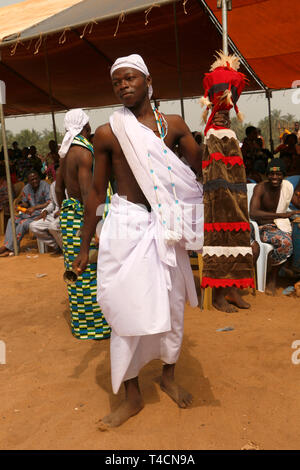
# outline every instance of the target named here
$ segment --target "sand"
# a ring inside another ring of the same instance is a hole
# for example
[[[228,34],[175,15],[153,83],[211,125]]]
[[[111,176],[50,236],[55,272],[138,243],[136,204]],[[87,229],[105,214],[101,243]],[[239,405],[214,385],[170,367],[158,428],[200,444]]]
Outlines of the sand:
[[[27,238],[22,245],[23,250],[19,257],[0,258],[1,304],[0,340],[6,343],[6,364],[0,364],[0,449],[95,449],[145,450],[170,449],[240,449],[244,448],[275,449],[299,449],[300,399],[300,365],[292,364],[292,343],[300,338],[300,298],[282,296],[282,288],[275,298],[259,293],[245,297],[252,305],[250,310],[231,314],[186,307],[184,342],[177,368],[177,380],[195,396],[191,409],[180,409],[160,389],[155,380],[160,375],[161,363],[155,360],[141,371],[140,382],[146,405],[141,412],[119,428],[104,432],[98,430],[97,421],[116,407],[123,397],[123,390],[116,396],[112,394],[110,379],[109,341],[78,340],[71,336],[66,286],[62,279],[63,259],[46,254],[37,254],[35,242]],[[232,331],[217,332],[216,329],[232,326]],[[36,274],[47,274],[43,278]]]

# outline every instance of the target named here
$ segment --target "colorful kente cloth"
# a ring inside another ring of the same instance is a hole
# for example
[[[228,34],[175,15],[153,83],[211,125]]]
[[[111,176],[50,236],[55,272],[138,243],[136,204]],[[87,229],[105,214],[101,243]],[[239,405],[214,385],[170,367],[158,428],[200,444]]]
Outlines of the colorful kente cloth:
[[[73,335],[78,338],[83,339],[102,339],[110,337],[110,329],[105,319],[97,302],[97,263],[93,263],[88,265],[82,276],[78,276],[76,283],[68,285],[68,290],[71,315],[71,326]],[[79,201],[74,198],[64,200],[61,208],[60,219],[63,245],[64,261],[66,270],[71,270],[73,261],[79,253],[81,240],[78,231],[82,228],[84,212],[83,206]],[[91,242],[90,249],[97,249],[96,245]]]
[[[91,152],[94,156],[94,150],[92,144],[83,136],[79,134],[74,138],[72,143],[71,146],[75,145],[84,147],[91,151]]]
[[[73,335],[78,338],[83,339],[102,339],[110,337],[110,329],[97,302],[97,263],[93,263],[88,265],[84,273],[78,277],[76,283],[68,285],[68,289],[71,317],[71,326]],[[62,235],[64,259],[66,270],[71,270],[73,261],[80,251],[81,238],[78,232],[83,226],[84,211],[83,204],[74,198],[70,198],[63,201],[60,216],[60,222]],[[94,158],[94,151],[92,144],[82,135],[77,135],[73,140],[71,145],[77,145],[89,149]],[[106,203],[103,218],[105,218],[112,193],[110,185],[107,191]],[[98,249],[96,245],[91,242],[90,249]],[[94,159],[93,157],[93,168],[94,166]]]
[[[202,287],[225,287],[234,286],[242,288],[249,287],[254,287],[252,253],[250,242],[250,229],[247,200],[246,175],[240,147],[233,131],[229,130],[216,130],[210,129],[207,134],[205,152],[202,160],[204,192],[204,225],[203,270]]]

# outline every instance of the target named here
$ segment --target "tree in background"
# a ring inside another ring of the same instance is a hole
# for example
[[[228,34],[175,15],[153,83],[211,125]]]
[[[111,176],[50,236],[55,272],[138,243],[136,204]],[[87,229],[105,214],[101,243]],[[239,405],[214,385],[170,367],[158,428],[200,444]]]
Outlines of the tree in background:
[[[253,126],[253,124],[248,122],[248,123],[241,122],[237,117],[233,117],[231,120],[231,128],[236,134],[237,135],[237,139],[242,143],[246,135],[245,131],[248,126]]]
[[[36,146],[38,154],[45,156],[49,153],[49,149],[48,144],[50,140],[54,140],[54,132],[45,129],[41,132],[33,130],[25,129],[14,135],[11,131],[7,131],[7,141],[8,147],[12,147],[12,143],[17,140],[20,150],[24,147],[29,147],[32,145]],[[61,143],[63,138],[63,133],[57,132],[58,143]],[[2,136],[0,136],[0,145],[2,145]]]
[[[285,128],[291,132],[294,130],[294,123],[298,121],[295,116],[289,113],[285,115],[282,115],[280,110],[274,109],[271,114],[272,120],[272,131],[274,146],[275,148],[280,142],[280,135],[284,132]],[[235,132],[239,141],[242,142],[245,137],[245,131],[248,126],[255,125],[251,123],[243,123],[234,116],[231,120],[231,127]],[[263,119],[261,119],[255,127],[259,128],[264,139],[266,147],[270,149],[269,117],[267,116]]]
[[[271,114],[272,120],[272,131],[274,146],[275,148],[280,142],[280,134],[282,134],[285,129],[292,131],[294,130],[294,124],[297,120],[295,116],[291,114],[282,115],[280,110],[274,109]],[[264,137],[266,146],[268,148],[270,148],[270,140],[269,123],[269,119],[267,115],[265,118],[259,121],[257,127],[261,129],[262,136]]]

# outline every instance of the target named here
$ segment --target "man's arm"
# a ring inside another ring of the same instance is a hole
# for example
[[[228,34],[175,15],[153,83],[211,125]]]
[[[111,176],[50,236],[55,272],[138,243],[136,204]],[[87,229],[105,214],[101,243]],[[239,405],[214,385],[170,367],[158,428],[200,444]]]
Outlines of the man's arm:
[[[90,190],[92,185],[92,174],[93,160],[90,151],[78,146],[76,148],[78,167],[78,183],[80,188],[80,192],[83,204],[85,207],[88,196]]]
[[[179,138],[178,139],[179,152],[188,162],[192,168],[194,168],[200,175],[202,172],[202,158],[205,146],[202,143],[200,147],[195,140],[190,130],[187,125],[184,121],[180,116],[173,116],[174,121],[173,124],[177,130]],[[218,111],[215,115],[212,121],[214,125],[228,128],[230,126],[229,113],[228,111]]]
[[[179,136],[178,143],[179,150],[179,154],[184,157],[192,168],[194,168],[200,175],[202,172],[202,157],[203,153],[204,145],[199,146],[195,140],[190,130],[187,125],[184,121],[180,116],[173,116],[174,124]]]
[[[288,218],[297,213],[297,211],[293,211],[282,213],[278,213],[268,212],[261,209],[261,200],[264,190],[265,192],[264,183],[260,183],[255,186],[252,198],[250,204],[250,218],[257,221],[259,224],[262,221],[267,221],[271,223],[274,219],[281,218]]]
[[[95,233],[97,224],[102,216],[96,214],[99,205],[103,205],[103,210],[100,211],[103,213],[108,183],[111,172],[111,131],[109,125],[100,126],[96,131],[93,141],[95,156],[95,162],[94,175],[91,188],[88,195],[84,208],[84,225],[82,231],[82,238],[80,252],[78,256],[73,263],[73,269],[81,274],[84,271],[88,262],[89,247],[92,238]]]
[[[65,198],[65,191],[64,172],[64,168],[65,162],[64,158],[60,158],[60,164],[58,170],[57,168],[56,177],[56,183],[55,190],[58,207],[61,208],[62,203]]]

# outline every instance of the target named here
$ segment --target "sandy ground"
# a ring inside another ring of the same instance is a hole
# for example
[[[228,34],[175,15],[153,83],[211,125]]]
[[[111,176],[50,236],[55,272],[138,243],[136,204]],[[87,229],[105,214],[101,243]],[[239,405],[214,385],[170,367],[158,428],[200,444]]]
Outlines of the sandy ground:
[[[177,369],[177,380],[195,396],[191,409],[180,410],[160,389],[154,379],[160,374],[160,361],[153,361],[142,370],[140,382],[146,405],[139,415],[131,419],[121,427],[107,432],[99,432],[96,422],[118,404],[123,396],[123,390],[116,397],[112,393],[110,380],[109,341],[76,340],[70,333],[66,286],[62,280],[63,259],[46,254],[33,257],[37,254],[35,242],[27,238],[22,247],[32,251],[22,252],[20,256],[0,259],[1,311],[0,339],[6,343],[6,364],[0,364],[0,449],[180,449],[241,449],[246,445],[263,449],[299,449],[300,399],[300,366],[292,363],[292,342],[300,339],[300,298],[286,298],[281,292],[274,299],[258,292],[256,297],[250,295],[245,298],[253,304],[251,310],[232,314],[194,309],[187,306],[183,346]],[[215,331],[226,326],[234,327],[234,331],[220,332]],[[48,274],[38,279],[36,274]]]

